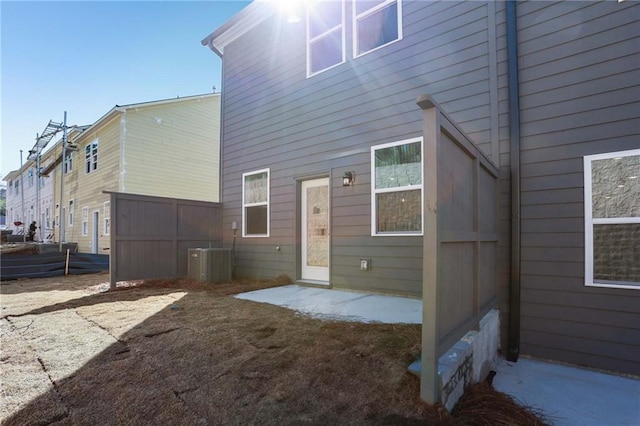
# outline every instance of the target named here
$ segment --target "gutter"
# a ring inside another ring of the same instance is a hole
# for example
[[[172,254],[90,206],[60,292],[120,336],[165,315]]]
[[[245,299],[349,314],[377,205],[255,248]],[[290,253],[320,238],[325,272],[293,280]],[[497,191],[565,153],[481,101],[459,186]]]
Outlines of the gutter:
[[[506,28],[508,79],[509,107],[510,170],[511,192],[511,265],[509,289],[509,320],[507,359],[514,362],[518,360],[520,348],[520,315],[521,281],[521,216],[520,181],[521,177],[520,162],[520,127],[519,86],[517,40],[517,25],[516,0],[507,0],[506,5]]]

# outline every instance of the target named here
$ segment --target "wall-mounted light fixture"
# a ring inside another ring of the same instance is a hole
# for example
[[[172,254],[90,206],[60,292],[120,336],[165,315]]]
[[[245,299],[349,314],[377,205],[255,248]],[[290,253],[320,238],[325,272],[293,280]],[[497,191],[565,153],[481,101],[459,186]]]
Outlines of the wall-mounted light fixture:
[[[345,172],[343,176],[343,186],[351,186],[354,184],[355,178],[355,173],[350,171],[349,172]]]

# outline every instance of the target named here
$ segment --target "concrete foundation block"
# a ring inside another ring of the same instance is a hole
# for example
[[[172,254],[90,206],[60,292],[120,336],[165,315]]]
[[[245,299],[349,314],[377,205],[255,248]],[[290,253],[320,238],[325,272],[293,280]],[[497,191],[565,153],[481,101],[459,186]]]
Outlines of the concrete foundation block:
[[[440,358],[438,364],[438,371],[441,403],[450,411],[462,396],[466,387],[471,384],[484,380],[497,361],[499,342],[499,310],[493,309],[481,319],[479,330],[474,330],[469,332],[444,354]],[[421,363],[419,359],[409,366],[409,372],[420,377],[421,371]]]

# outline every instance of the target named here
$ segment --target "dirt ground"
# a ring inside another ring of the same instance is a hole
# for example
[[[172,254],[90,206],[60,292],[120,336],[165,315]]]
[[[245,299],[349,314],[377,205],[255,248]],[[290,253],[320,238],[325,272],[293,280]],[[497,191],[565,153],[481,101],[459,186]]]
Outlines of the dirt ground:
[[[1,286],[0,423],[7,425],[82,425],[125,424],[204,425],[233,424],[322,425],[335,424],[540,425],[542,420],[484,384],[470,390],[451,416],[442,406],[425,404],[419,398],[419,380],[407,373],[407,366],[419,355],[420,327],[416,325],[390,325],[324,321],[305,317],[287,309],[233,298],[232,294],[285,283],[285,279],[270,281],[245,281],[218,285],[204,284],[188,280],[150,281],[140,284],[125,283],[116,291],[108,291],[107,274],[101,274],[3,282]]]

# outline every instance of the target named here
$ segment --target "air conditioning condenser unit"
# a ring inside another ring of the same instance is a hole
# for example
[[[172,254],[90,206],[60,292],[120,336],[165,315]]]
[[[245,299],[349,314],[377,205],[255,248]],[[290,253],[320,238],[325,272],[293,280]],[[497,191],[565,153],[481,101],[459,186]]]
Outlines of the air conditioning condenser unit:
[[[231,249],[214,248],[190,248],[188,251],[189,260],[188,261],[188,277],[195,280],[214,283],[231,281],[232,275],[232,253]]]

